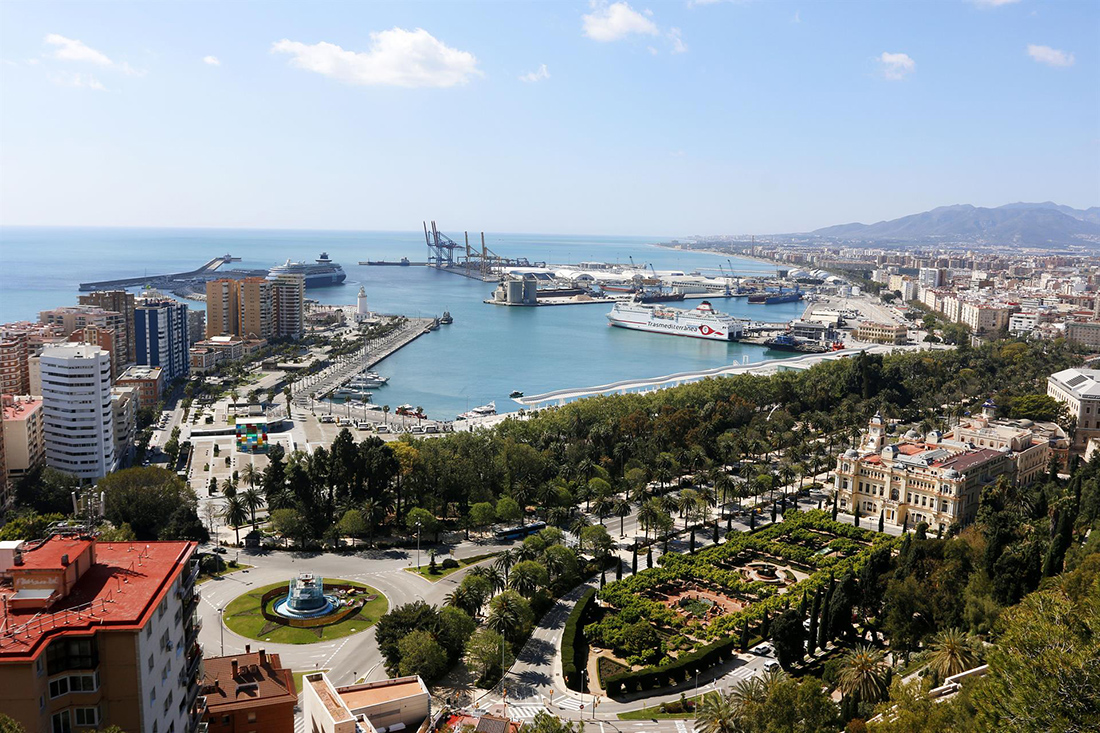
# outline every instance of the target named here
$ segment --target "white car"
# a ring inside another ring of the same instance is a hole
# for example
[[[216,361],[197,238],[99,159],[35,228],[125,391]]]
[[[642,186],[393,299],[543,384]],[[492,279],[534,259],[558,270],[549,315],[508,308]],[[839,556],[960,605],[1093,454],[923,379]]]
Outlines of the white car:
[[[759,656],[768,656],[772,654],[773,650],[769,644],[765,643],[762,643],[751,649],[751,652]]]

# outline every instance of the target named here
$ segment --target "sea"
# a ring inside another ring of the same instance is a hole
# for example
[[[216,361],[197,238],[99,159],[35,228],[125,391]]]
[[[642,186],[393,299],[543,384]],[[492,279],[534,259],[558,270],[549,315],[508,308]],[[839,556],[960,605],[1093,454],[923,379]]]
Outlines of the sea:
[[[368,267],[357,262],[369,260],[427,260],[424,232],[102,228],[0,227],[0,322],[36,319],[40,310],[77,303],[79,282],[187,271],[226,253],[242,259],[228,268],[265,269],[289,260],[311,261],[325,251],[348,275],[342,286],[309,289],[306,296],[322,303],[354,305],[359,288],[364,286],[371,311],[425,317],[450,312],[455,322],[420,338],[378,364],[374,370],[390,378],[387,385],[374,391],[376,404],[421,406],[430,418],[450,419],[471,408],[493,402],[501,413],[520,409],[508,395],[515,389],[530,395],[556,390],[792,356],[760,346],[645,333],[607,326],[607,303],[530,308],[493,306],[482,301],[491,297],[495,285],[424,267]],[[592,262],[651,264],[656,269],[708,274],[767,275],[776,271],[766,262],[656,246],[659,238],[486,233],[486,245],[498,255],[558,264]],[[783,321],[799,317],[807,304],[748,305],[746,298],[709,298],[715,309],[754,320]],[[203,309],[203,303],[187,300],[189,307]],[[677,307],[692,307],[700,301],[688,300]],[[462,232],[447,232],[462,243]]]

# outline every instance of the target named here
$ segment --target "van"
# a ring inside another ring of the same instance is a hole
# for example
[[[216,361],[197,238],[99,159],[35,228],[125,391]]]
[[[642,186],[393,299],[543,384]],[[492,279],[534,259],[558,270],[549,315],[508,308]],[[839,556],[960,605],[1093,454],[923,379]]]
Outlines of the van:
[[[359,421],[356,425],[357,429],[361,431],[368,431],[372,429],[372,424],[368,421]]]
[[[429,425],[424,428],[424,433],[437,433],[440,431],[436,425]]]
[[[337,424],[342,427],[354,427],[354,422],[349,418],[338,418]]]
[[[321,415],[319,421],[322,423],[334,423],[336,419],[333,415]]]
[[[388,425],[385,424],[377,426],[376,432],[380,434],[386,434],[391,432],[391,431]]]
[[[419,426],[412,426],[409,430],[409,434],[422,434],[425,432],[423,427]]]

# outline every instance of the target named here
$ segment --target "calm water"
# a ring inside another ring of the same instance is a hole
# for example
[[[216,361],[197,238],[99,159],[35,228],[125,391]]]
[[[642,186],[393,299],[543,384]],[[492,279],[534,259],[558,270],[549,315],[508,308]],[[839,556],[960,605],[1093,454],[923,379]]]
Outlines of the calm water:
[[[502,412],[517,407],[507,396],[516,388],[528,394],[738,363],[746,356],[750,362],[789,356],[752,345],[730,344],[608,328],[608,304],[533,308],[509,308],[484,304],[496,285],[419,267],[359,267],[357,261],[407,257],[415,262],[426,259],[422,232],[311,232],[307,231],[0,228],[0,322],[36,319],[39,310],[76,303],[78,282],[189,270],[218,255],[230,253],[243,259],[231,267],[265,268],[288,259],[312,260],[323,250],[344,267],[348,277],[343,286],[308,290],[306,296],[329,304],[353,304],[360,285],[365,286],[371,310],[425,316],[450,311],[456,322],[421,338],[377,366],[376,371],[390,377],[389,385],[375,392],[375,403],[421,405],[431,417],[446,418],[494,399]],[[676,269],[714,274],[731,267],[725,258],[701,253],[681,252],[648,245],[645,238],[572,236],[486,233],[487,246],[502,256],[527,256],[532,262],[573,263],[586,260],[651,263],[659,270]],[[775,321],[799,317],[805,304],[750,305],[743,299],[714,299],[715,308],[740,316]],[[733,259],[737,274],[767,274],[773,271],[765,263]],[[447,232],[458,241],[461,232]]]

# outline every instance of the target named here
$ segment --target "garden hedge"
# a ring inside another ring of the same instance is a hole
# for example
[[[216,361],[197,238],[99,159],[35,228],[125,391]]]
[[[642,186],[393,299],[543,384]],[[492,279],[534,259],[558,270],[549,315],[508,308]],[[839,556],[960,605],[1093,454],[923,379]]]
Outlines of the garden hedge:
[[[578,641],[578,631],[583,629],[584,625],[583,620],[593,603],[596,593],[596,588],[590,588],[581,596],[567,620],[564,629],[561,647],[563,676],[567,687],[572,690],[581,691],[582,677],[583,654],[585,647],[582,639]]]

